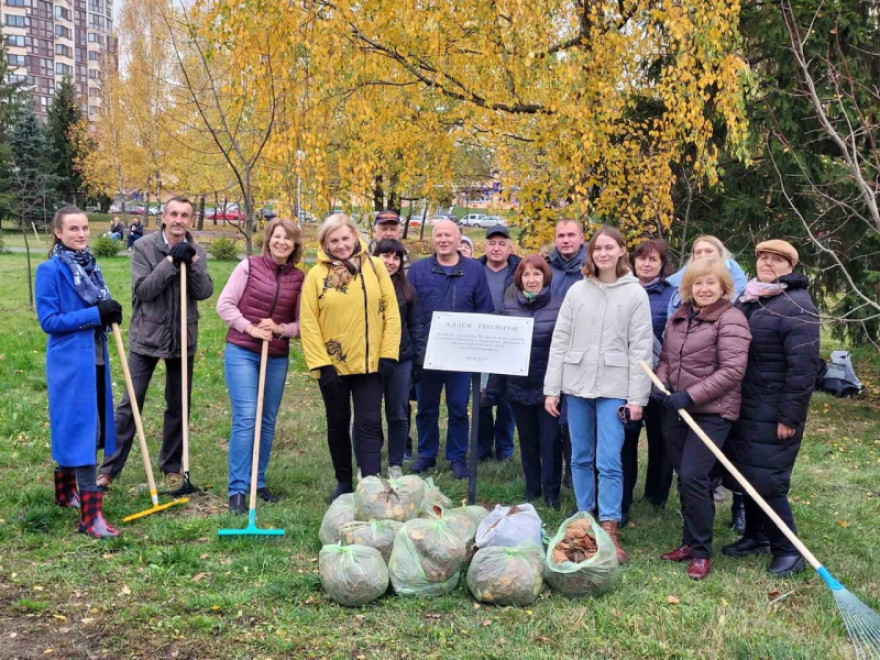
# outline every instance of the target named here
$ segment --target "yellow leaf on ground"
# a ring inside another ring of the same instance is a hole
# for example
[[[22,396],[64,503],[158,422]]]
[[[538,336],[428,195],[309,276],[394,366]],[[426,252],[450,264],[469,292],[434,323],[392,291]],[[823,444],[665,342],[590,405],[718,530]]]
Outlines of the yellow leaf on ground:
[[[681,600],[677,597],[673,595],[668,595],[667,598],[667,603],[672,605],[679,604]]]

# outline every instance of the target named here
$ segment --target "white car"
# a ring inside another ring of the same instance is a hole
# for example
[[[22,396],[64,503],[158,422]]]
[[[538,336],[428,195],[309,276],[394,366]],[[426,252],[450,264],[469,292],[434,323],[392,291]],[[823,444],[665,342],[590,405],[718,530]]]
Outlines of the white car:
[[[487,228],[493,227],[499,225],[506,227],[508,226],[508,222],[506,218],[499,216],[493,216],[487,216],[485,217],[483,226]]]
[[[489,226],[486,222],[487,215],[483,214],[477,213],[472,213],[465,216],[460,222],[461,226],[464,226],[478,228],[483,228]]]

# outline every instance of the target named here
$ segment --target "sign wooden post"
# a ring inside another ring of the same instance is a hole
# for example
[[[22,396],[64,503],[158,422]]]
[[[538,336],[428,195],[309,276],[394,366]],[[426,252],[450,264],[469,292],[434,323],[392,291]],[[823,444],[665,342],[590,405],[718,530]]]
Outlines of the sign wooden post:
[[[481,373],[520,376],[528,375],[534,319],[509,317],[486,314],[443,312],[434,312],[427,345],[424,368],[433,370],[471,373],[472,400],[471,423],[469,442],[469,476],[468,502],[473,505],[476,500],[476,482],[478,462],[478,446]]]

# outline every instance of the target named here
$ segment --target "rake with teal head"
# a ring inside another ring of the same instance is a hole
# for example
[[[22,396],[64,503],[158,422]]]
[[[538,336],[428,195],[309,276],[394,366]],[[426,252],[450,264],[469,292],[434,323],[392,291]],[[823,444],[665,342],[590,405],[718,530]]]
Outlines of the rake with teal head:
[[[842,585],[818,560],[758,493],[754,488],[704,432],[685,409],[681,409],[678,413],[716,457],[816,571],[831,591],[852,644],[857,658],[880,660],[880,615]],[[640,365],[660,392],[669,394],[668,390],[646,363],[641,361]]]
[[[284,536],[285,530],[281,529],[261,529],[256,526],[256,509],[259,454],[261,437],[262,416],[266,370],[269,342],[263,339],[259,376],[257,404],[255,415],[255,425],[252,458],[248,525],[242,529],[221,529],[217,531],[220,537],[239,536]]]

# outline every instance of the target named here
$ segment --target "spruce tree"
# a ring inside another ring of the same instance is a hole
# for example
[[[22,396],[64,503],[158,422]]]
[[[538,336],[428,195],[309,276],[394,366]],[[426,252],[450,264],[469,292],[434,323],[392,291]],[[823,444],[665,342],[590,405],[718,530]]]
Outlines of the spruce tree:
[[[56,187],[59,200],[67,204],[77,205],[82,195],[83,180],[76,168],[77,147],[72,137],[72,131],[83,117],[77,101],[74,84],[69,77],[64,77],[56,92],[53,102],[48,113],[47,138],[52,155],[53,173],[56,177]]]
[[[26,228],[32,222],[38,226],[48,223],[54,213],[56,177],[52,171],[52,166],[47,156],[50,152],[45,136],[33,112],[28,109],[20,114],[14,126],[10,141],[12,161],[11,178],[19,220]]]

